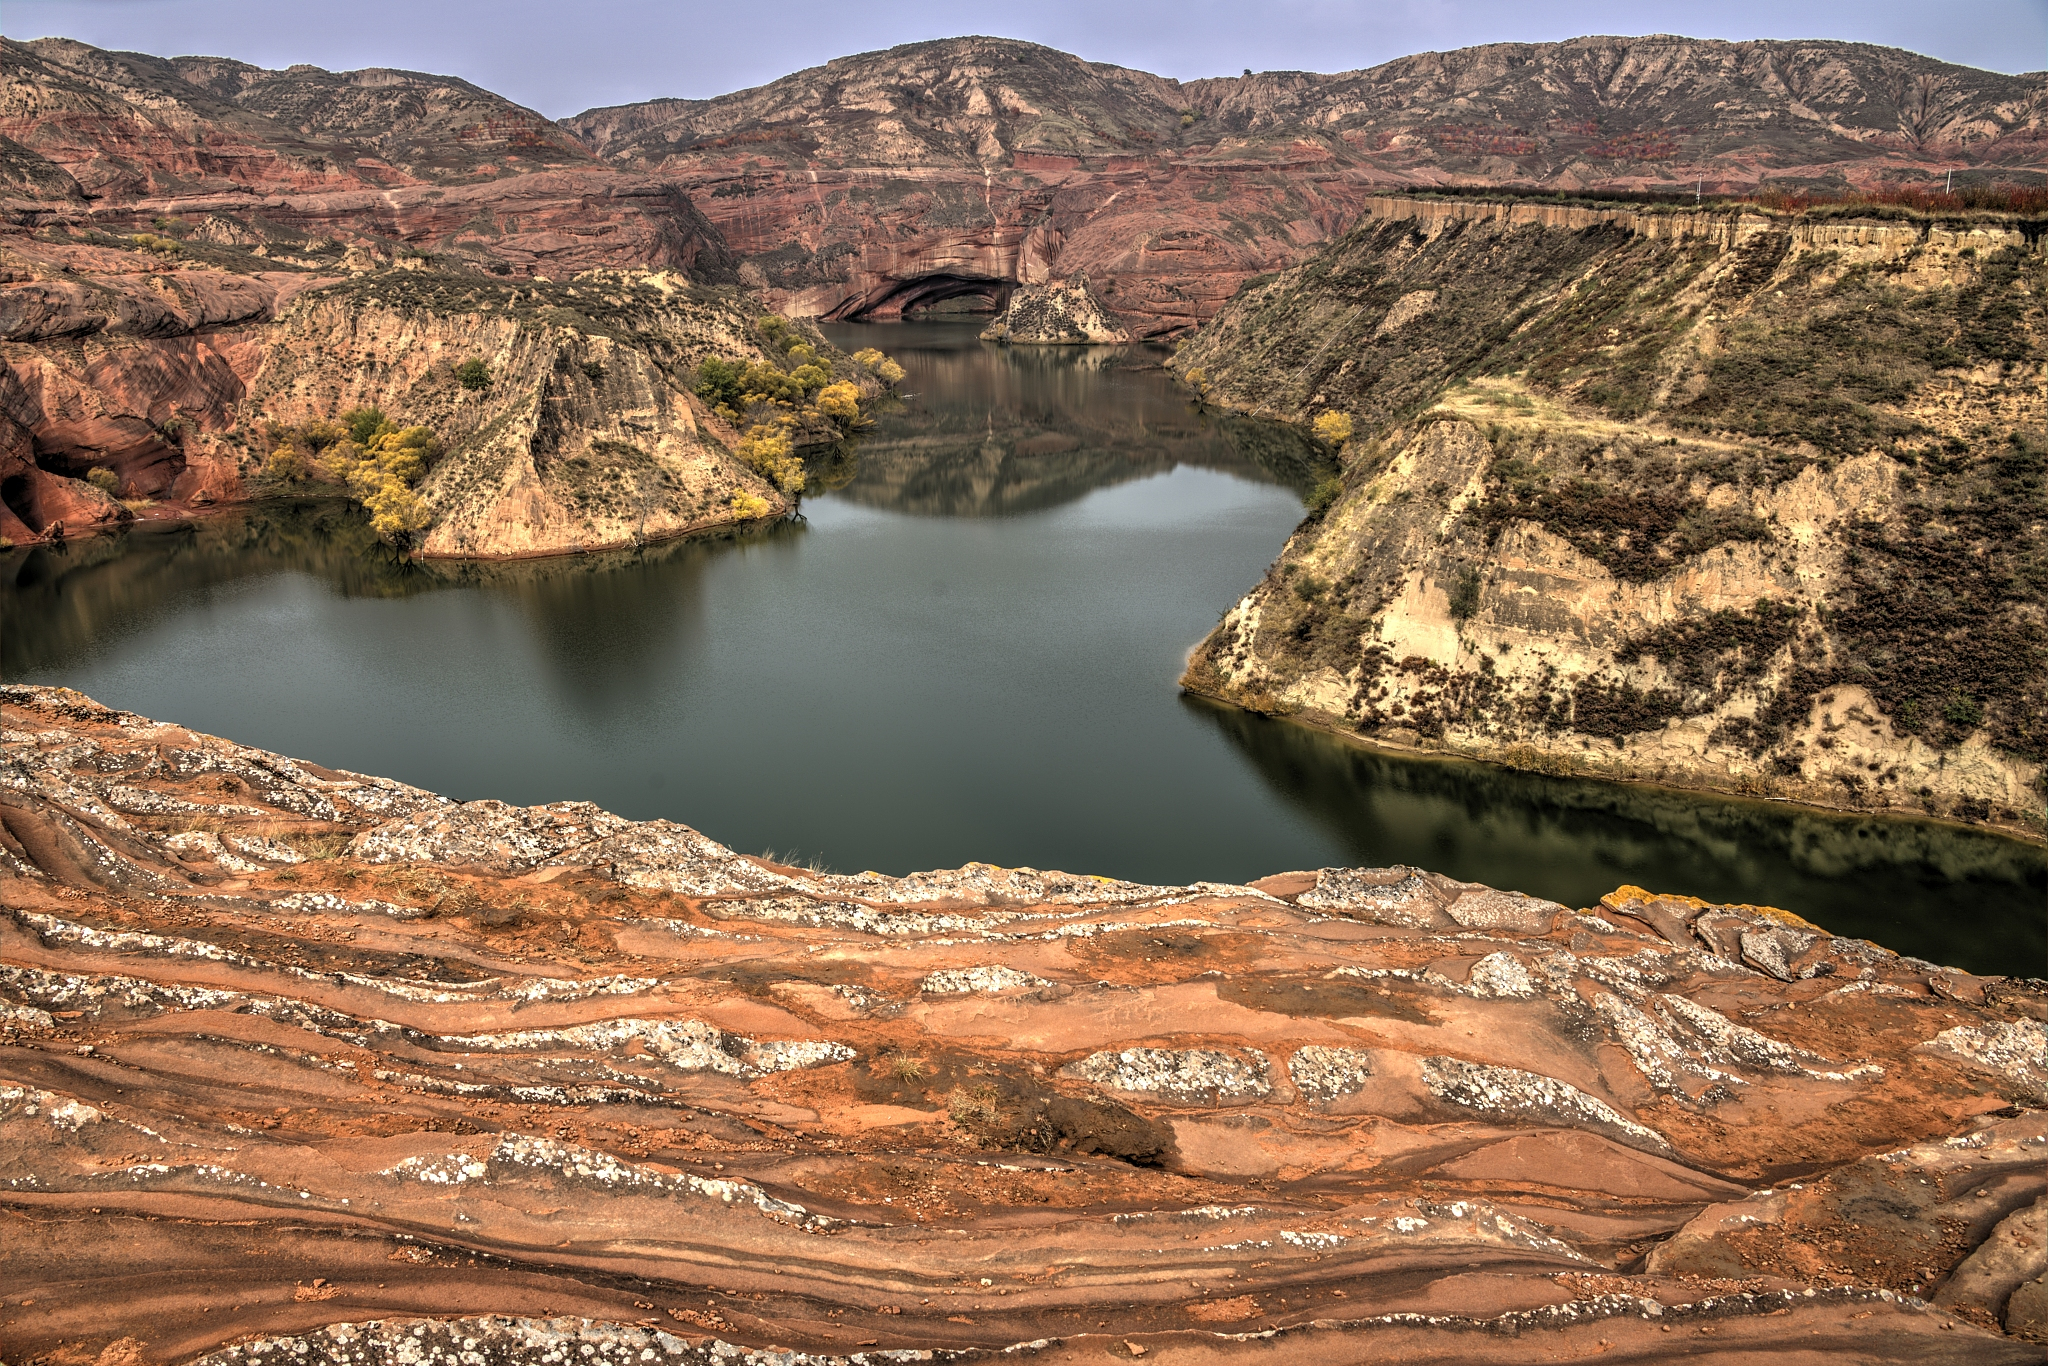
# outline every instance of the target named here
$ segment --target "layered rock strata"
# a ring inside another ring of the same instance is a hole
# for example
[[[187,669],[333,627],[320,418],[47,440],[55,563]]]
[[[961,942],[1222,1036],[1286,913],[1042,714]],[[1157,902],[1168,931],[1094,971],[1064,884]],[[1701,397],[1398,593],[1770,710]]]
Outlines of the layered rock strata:
[[[788,499],[733,454],[739,438],[688,390],[696,365],[708,356],[762,361],[772,353],[755,327],[761,305],[737,289],[706,288],[677,272],[591,270],[560,282],[494,276],[330,245],[311,257],[282,262],[230,244],[181,244],[173,256],[119,239],[56,230],[0,241],[0,533],[14,543],[192,512],[265,494],[339,492],[336,485],[281,486],[262,478],[276,423],[291,427],[373,405],[400,423],[429,425],[447,451],[419,490],[431,519],[416,548],[427,555],[482,556],[545,554],[632,544],[786,510]],[[872,394],[879,385],[811,332],[813,346]],[[484,366],[485,383],[467,388],[455,370],[469,360]],[[106,490],[87,481],[94,469],[111,476]]]
[[[1017,344],[1113,344],[1130,342],[1130,334],[1107,308],[1084,276],[1071,282],[1022,287],[1012,292],[998,316],[981,334],[982,339]]]
[[[836,60],[758,88],[706,100],[660,100],[588,111],[563,123],[608,163],[682,184],[781,308],[832,317],[892,316],[962,292],[1000,299],[1006,287],[1087,274],[1138,334],[1175,334],[1211,317],[1247,277],[1293,265],[1352,226],[1369,196],[1391,188],[1510,184],[1552,190],[1749,191],[1766,182],[1793,191],[1934,182],[1956,165],[1974,182],[2048,168],[2041,140],[2042,78],[1973,71],[1870,45],[1823,42],[1714,43],[1665,35],[1496,45],[1415,56],[1351,73],[1266,72],[1183,83],[1010,40],[976,37],[914,44]]]
[[[1195,653],[1184,683],[1196,691],[1406,747],[1439,748],[1545,771],[1643,779],[1856,808],[1919,810],[2041,833],[2048,740],[2048,597],[2029,566],[2048,553],[2048,324],[2039,305],[2048,267],[2029,228],[1991,216],[1943,221],[1688,214],[1383,198],[1354,233],[1310,263],[1248,288],[1171,362],[1212,403],[1302,422],[1336,413],[1353,425],[1319,501],[1270,572]]]
[[[162,232],[168,220],[216,242],[288,252],[314,238],[425,248],[483,265],[558,276],[601,267],[687,271],[701,278],[730,281],[734,264],[721,239],[671,181],[599,164],[575,138],[541,115],[456,78],[381,69],[334,73],[306,65],[275,72],[224,59],[107,52],[71,40],[0,41],[0,190],[16,223]]]
[[[109,710],[65,690],[7,687],[0,776],[0,1196],[11,1225],[0,1286],[10,1358],[25,1361],[799,1361],[1134,1356],[1501,1361],[1593,1353],[1735,1361],[1789,1350],[1840,1362],[2037,1361],[2039,1320],[2048,997],[2039,983],[1965,975],[1832,935],[1782,912],[1623,889],[1582,911],[1413,869],[1323,869],[1238,885],[1166,887],[982,865],[902,877],[826,874],[739,856],[683,825],[626,821],[584,804],[463,803]]]

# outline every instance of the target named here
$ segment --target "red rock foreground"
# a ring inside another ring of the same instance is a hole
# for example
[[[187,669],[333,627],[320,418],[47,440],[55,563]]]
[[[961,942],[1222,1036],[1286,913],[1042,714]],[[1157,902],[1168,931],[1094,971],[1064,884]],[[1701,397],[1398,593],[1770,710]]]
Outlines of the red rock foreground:
[[[726,1362],[765,1366],[975,1359],[1516,1362],[1562,1358],[1987,1363],[2040,1361],[2047,1126],[2042,983],[1972,977],[1823,933],[1779,912],[1621,890],[1586,912],[1405,868],[1286,873],[1251,886],[1162,887],[982,865],[903,878],[819,874],[739,856],[682,825],[628,822],[581,803],[519,809],[324,769],[101,707],[72,692],[10,686],[4,701],[0,1091],[0,1339],[9,1362]]]

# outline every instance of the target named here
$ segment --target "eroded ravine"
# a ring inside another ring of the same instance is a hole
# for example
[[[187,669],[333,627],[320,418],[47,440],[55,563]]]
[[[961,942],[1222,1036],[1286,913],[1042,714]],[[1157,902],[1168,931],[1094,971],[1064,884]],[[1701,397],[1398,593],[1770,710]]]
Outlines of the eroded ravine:
[[[1237,886],[1160,887],[984,865],[902,878],[821,874],[738,856],[682,825],[625,821],[584,804],[512,809],[319,768],[98,706],[62,689],[5,690],[0,1168],[8,1225],[0,1336],[21,1360],[563,1360],[941,1351],[1187,1357],[1274,1351],[1345,1359],[1524,1360],[1537,1354],[1804,1351],[1836,1361],[2033,1361],[2040,1270],[2019,1253],[2043,1190],[2044,999],[2038,984],[1947,971],[1773,912],[1621,890],[1587,912],[1410,869],[1326,869]]]

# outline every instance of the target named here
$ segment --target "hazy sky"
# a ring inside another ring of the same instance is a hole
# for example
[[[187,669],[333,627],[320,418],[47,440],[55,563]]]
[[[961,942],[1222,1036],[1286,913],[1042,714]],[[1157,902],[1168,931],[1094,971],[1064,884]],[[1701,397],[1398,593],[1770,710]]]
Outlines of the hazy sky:
[[[2010,72],[2048,70],[2048,0],[1420,0],[1045,0],[938,3],[650,0],[32,0],[7,0],[0,20],[8,37],[66,35],[98,46],[170,55],[225,55],[273,68],[305,61],[332,69],[390,66],[458,75],[553,116],[658,96],[704,97],[752,86],[830,58],[925,39],[981,32],[1042,42],[1080,55],[1184,79],[1266,69],[1348,70],[1412,53],[1500,41],[1546,41],[1583,35],[1666,32],[1717,38],[1834,38],[1903,47],[1958,63]]]

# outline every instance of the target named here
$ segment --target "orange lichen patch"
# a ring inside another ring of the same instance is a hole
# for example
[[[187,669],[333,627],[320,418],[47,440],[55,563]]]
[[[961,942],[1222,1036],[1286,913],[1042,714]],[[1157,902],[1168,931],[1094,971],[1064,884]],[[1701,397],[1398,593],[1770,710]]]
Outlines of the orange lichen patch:
[[[1599,904],[1618,911],[1632,905],[1653,902],[1662,902],[1698,910],[1705,910],[1717,905],[1699,898],[1677,894],[1651,892],[1630,883],[1602,896]],[[1728,905],[1725,909],[1737,911],[1792,928],[1825,933],[1821,928],[1793,913],[1774,907],[1741,903]]]

